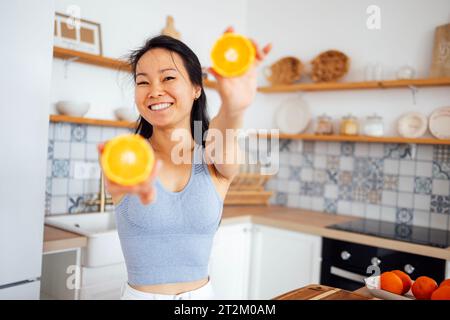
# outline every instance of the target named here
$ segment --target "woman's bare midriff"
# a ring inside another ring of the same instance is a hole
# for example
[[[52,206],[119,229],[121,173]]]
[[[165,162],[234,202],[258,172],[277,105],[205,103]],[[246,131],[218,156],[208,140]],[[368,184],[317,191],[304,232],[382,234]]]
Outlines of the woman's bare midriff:
[[[129,285],[134,289],[144,292],[148,293],[161,294],[174,295],[179,294],[190,291],[195,290],[207,284],[209,280],[209,276],[205,278],[200,280],[190,282],[174,283],[155,285],[140,286],[136,285]]]

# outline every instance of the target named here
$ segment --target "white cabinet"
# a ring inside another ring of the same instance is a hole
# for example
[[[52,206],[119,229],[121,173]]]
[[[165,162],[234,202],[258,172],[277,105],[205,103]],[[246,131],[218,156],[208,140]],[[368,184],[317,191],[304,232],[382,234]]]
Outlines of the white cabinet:
[[[231,299],[244,300],[248,298],[248,286],[250,259],[251,223],[240,223],[238,224],[222,225],[217,232],[214,239],[211,255],[209,269],[210,276],[216,299]]]
[[[282,229],[258,225],[254,225],[252,235],[252,248],[249,299],[269,299],[286,292],[314,283],[319,283],[320,274],[321,252],[321,237],[301,233]]]

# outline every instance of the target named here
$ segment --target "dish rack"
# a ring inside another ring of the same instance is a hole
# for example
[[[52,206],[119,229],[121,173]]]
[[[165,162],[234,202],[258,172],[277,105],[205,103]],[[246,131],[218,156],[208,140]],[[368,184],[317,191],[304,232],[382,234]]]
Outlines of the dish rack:
[[[233,180],[230,186],[224,201],[224,205],[258,205],[269,206],[269,200],[273,193],[272,191],[265,191],[264,186],[273,175],[264,175],[256,173],[239,173]]]

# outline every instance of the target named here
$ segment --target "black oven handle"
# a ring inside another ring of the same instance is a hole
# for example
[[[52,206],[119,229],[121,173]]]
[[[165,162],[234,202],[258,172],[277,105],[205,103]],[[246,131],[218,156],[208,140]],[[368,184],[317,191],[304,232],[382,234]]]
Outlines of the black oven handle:
[[[331,266],[330,269],[330,273],[334,275],[345,279],[354,281],[360,283],[365,284],[364,280],[366,277],[362,275],[345,270],[334,266]]]

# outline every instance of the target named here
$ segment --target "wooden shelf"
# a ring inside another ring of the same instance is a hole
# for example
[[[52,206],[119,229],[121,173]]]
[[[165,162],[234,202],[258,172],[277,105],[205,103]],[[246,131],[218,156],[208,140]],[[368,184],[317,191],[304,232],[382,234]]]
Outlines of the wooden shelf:
[[[302,91],[329,91],[348,90],[371,89],[407,88],[411,86],[422,87],[450,86],[450,78],[431,78],[429,79],[394,80],[361,82],[348,82],[312,83],[301,83],[289,85],[283,85],[259,87],[258,91],[262,93],[284,93]],[[206,88],[217,89],[217,84],[213,81],[205,80],[204,84]]]
[[[120,60],[105,57],[91,54],[77,51],[58,47],[53,47],[53,56],[57,58],[66,59],[76,59],[73,61],[89,64],[103,67],[117,70],[127,72],[131,71],[130,67],[127,62]]]
[[[58,123],[59,122],[74,123],[91,125],[100,126],[117,127],[128,128],[134,128],[136,124],[135,122],[122,121],[108,120],[104,120],[88,118],[79,117],[75,117],[63,115],[50,115],[50,122]]]
[[[358,136],[330,135],[301,134],[285,134],[281,133],[277,136],[281,139],[303,140],[308,141],[320,141],[343,142],[355,142],[378,143],[397,143],[420,144],[447,145],[450,145],[450,140],[441,140],[433,138],[417,138],[415,139],[399,137],[380,137]],[[258,134],[259,137],[268,138],[270,137],[270,134]]]

